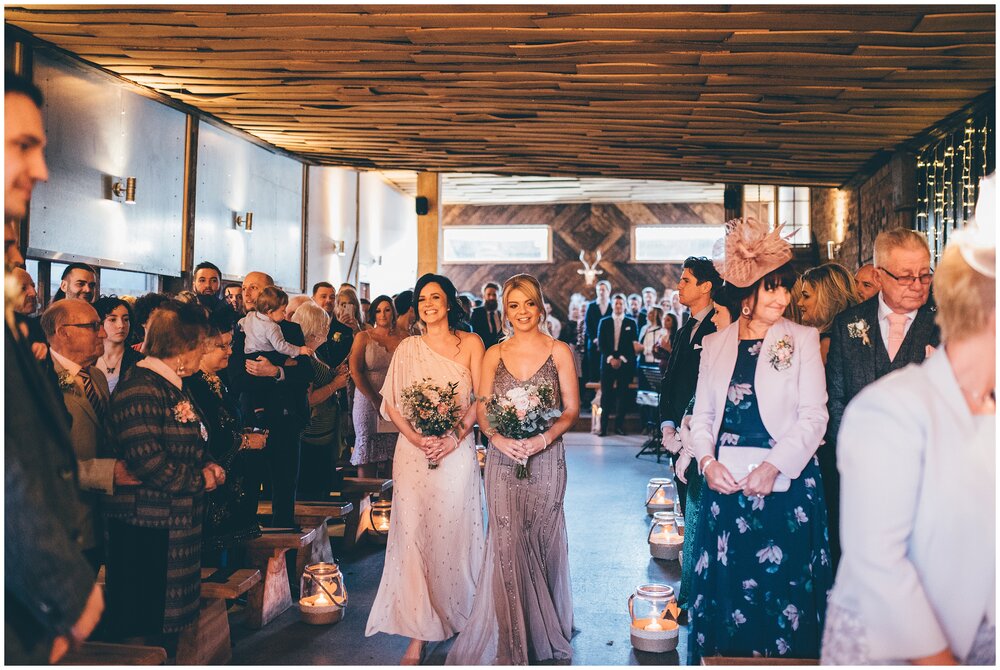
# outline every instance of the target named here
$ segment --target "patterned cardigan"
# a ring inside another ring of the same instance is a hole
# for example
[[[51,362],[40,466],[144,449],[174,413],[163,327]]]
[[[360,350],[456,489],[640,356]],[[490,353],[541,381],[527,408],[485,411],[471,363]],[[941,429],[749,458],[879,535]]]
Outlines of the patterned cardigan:
[[[139,527],[167,529],[188,529],[201,525],[205,483],[202,471],[208,462],[203,421],[187,395],[157,373],[145,368],[135,367],[116,389],[111,406],[111,429],[116,438],[117,457],[125,461],[130,472],[143,483],[137,486],[117,487],[106,509],[109,516]]]

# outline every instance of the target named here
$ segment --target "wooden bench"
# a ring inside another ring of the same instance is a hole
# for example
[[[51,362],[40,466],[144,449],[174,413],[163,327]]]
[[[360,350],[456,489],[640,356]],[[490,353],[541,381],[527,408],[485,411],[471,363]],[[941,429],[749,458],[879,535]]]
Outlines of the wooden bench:
[[[354,505],[347,501],[297,501],[294,510],[294,519],[296,524],[303,528],[315,528],[317,532],[316,537],[307,550],[297,551],[296,562],[296,578],[301,578],[306,565],[321,562],[333,562],[333,556],[329,538],[328,525],[329,520],[348,517],[354,511]],[[272,514],[272,505],[270,501],[261,501],[258,505],[258,515],[268,516]]]
[[[316,539],[317,527],[298,531],[284,529],[264,528],[262,536],[249,542],[248,547],[252,565],[260,570],[262,579],[250,589],[248,599],[248,614],[245,625],[253,629],[262,628],[292,605],[291,595],[285,559],[286,551],[306,549]]]
[[[701,664],[705,666],[732,666],[736,665],[751,666],[786,666],[819,665],[818,659],[802,659],[778,657],[736,657],[708,656],[702,658]]]
[[[584,387],[591,390],[600,390],[601,386],[600,382],[587,382]],[[631,390],[637,390],[639,385],[635,382],[631,382],[628,387]]]
[[[70,651],[59,661],[58,665],[79,666],[109,666],[132,665],[161,665],[165,664],[167,657],[165,649],[161,647],[93,642],[84,642],[79,649]]]
[[[215,568],[203,568],[201,572],[201,602],[198,618],[194,624],[183,630],[179,637],[176,660],[178,665],[227,665],[232,658],[230,629],[227,611],[226,600],[234,599],[246,593],[262,579],[259,569],[239,569],[228,576],[225,582],[206,581],[218,572]]]
[[[381,496],[391,491],[393,484],[393,479],[349,477],[344,477],[342,491],[336,493],[342,498],[353,503],[354,509],[347,517],[344,535],[344,548],[351,548],[356,544],[360,528],[362,501],[374,494]]]

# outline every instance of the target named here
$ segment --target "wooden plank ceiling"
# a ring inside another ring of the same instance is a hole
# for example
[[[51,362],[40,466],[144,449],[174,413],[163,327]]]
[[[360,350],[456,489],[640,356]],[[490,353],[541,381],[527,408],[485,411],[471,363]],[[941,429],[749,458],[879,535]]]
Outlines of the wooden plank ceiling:
[[[754,182],[841,186],[878,151],[892,149],[995,86],[995,7],[956,5],[733,5],[715,6],[637,5],[180,5],[6,5],[6,21],[122,76],[210,113],[254,135],[318,163],[379,169],[493,173],[507,175],[571,175],[636,179]]]

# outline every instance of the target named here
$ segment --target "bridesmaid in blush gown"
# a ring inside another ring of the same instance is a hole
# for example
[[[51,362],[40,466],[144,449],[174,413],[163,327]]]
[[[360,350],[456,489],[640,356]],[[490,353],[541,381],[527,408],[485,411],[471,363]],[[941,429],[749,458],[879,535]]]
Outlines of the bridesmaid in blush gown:
[[[447,660],[448,665],[521,665],[546,662],[569,662],[572,657],[571,643],[573,620],[567,537],[563,505],[566,483],[565,453],[562,436],[573,425],[579,414],[579,396],[573,352],[567,344],[554,340],[539,329],[545,315],[541,290],[536,278],[523,273],[508,279],[502,290],[505,327],[510,337],[489,349],[484,359],[481,389],[485,395],[505,393],[516,386],[551,384],[563,414],[541,434],[517,441],[498,433],[488,422],[483,402],[479,402],[479,423],[493,446],[488,450],[485,473],[489,525],[486,554],[471,617],[466,627],[454,643]],[[529,475],[523,479],[516,478],[517,462],[528,456]]]
[[[405,636],[411,639],[401,664],[418,665],[425,642],[446,640],[465,628],[472,607],[475,585],[483,562],[484,540],[479,468],[471,433],[475,418],[474,395],[483,357],[483,343],[477,335],[455,330],[455,324],[463,316],[452,281],[440,275],[426,274],[419,279],[415,288],[418,315],[427,330],[425,335],[405,339],[397,346],[381,389],[381,413],[400,429],[393,462],[394,497],[383,575],[367,624],[366,636],[381,632]],[[455,436],[433,437],[420,435],[401,414],[400,399],[404,388],[427,379],[441,387],[456,381],[464,414]],[[440,464],[430,470],[428,459]]]

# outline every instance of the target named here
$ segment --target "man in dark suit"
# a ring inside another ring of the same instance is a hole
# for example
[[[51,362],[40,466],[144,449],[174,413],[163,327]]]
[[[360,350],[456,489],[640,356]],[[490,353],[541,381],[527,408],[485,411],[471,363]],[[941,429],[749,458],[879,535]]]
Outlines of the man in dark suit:
[[[327,342],[317,350],[317,356],[331,367],[335,368],[345,361],[353,344],[354,332],[351,328],[338,320],[335,313],[336,295],[334,287],[328,282],[318,282],[313,287],[312,300],[330,316],[331,320]]]
[[[499,306],[499,296],[500,286],[494,282],[488,282],[482,286],[483,305],[472,310],[470,320],[473,332],[479,335],[487,349],[497,343],[503,335],[503,318]]]
[[[5,295],[5,566],[5,631],[4,662],[9,665],[56,663],[72,646],[85,640],[97,625],[104,607],[103,593],[80,548],[78,484],[75,459],[70,442],[68,420],[56,387],[45,381],[20,327],[14,321],[13,308],[24,300],[20,294]],[[5,276],[12,268],[25,265],[16,240],[15,222],[27,215],[31,192],[36,182],[47,180],[44,150],[46,140],[42,122],[42,94],[28,81],[7,72],[5,76]]]
[[[310,419],[307,395],[307,387],[315,375],[307,357],[290,358],[279,368],[262,356],[250,361],[244,351],[245,335],[237,324],[232,343],[233,352],[227,367],[231,389],[236,393],[245,393],[248,389],[248,376],[273,378],[274,382],[265,395],[266,428],[269,432],[265,449],[268,455],[273,511],[272,525],[279,527],[294,527],[294,506],[298,481],[301,446],[299,435]],[[270,276],[261,272],[251,272],[246,275],[243,285],[243,299],[247,310],[253,309],[261,290],[275,283]],[[304,337],[299,324],[286,320],[278,323],[286,342],[299,346],[304,346]]]
[[[839,474],[836,463],[836,440],[845,408],[864,387],[893,371],[924,360],[929,350],[939,346],[940,334],[934,319],[935,308],[929,301],[931,276],[930,253],[924,236],[912,230],[899,228],[878,234],[875,242],[874,263],[881,290],[876,296],[839,314],[833,322],[826,367],[829,419],[824,445],[818,451],[827,502],[829,535],[834,571],[841,555],[839,532]]]
[[[615,411],[615,432],[620,435],[625,435],[624,424],[625,414],[628,406],[629,386],[635,374],[635,353],[634,344],[637,340],[637,323],[625,314],[625,295],[616,293],[612,301],[612,315],[601,320],[598,331],[599,348],[601,359],[601,437],[606,436],[611,410]]]
[[[670,357],[667,362],[660,392],[659,410],[663,444],[669,451],[674,452],[676,432],[695,392],[699,372],[702,342],[705,336],[717,330],[711,319],[713,313],[712,290],[721,283],[721,279],[711,260],[701,257],[689,257],[684,261],[683,268],[677,287],[680,304],[688,308],[692,316],[673,335]],[[686,485],[677,478],[676,483],[683,511],[686,507]],[[677,459],[676,453],[673,459],[676,467]],[[697,466],[692,462],[688,468]]]
[[[602,367],[599,348],[598,337],[599,324],[602,319],[610,315],[611,311],[610,297],[611,293],[611,283],[606,280],[599,280],[596,285],[596,299],[587,304],[584,320],[586,351],[585,368],[584,373],[588,382],[598,381]]]

